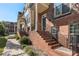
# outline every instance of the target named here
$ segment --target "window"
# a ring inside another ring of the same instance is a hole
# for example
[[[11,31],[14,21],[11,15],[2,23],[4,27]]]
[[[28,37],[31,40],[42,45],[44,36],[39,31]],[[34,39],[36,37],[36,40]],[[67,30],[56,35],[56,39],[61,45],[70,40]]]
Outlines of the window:
[[[68,6],[71,6],[67,3],[61,4],[63,3],[55,3],[54,6],[54,17],[56,17],[66,14],[70,12],[70,7]]]
[[[33,5],[33,3],[30,3],[29,5],[30,9]]]
[[[79,33],[79,24],[77,23],[73,24],[71,24],[70,27],[70,33],[75,33],[76,34]],[[79,34],[78,34],[78,35],[79,35]]]
[[[70,11],[69,4],[62,4],[62,14],[64,14]]]
[[[43,17],[42,19],[43,27],[43,31],[47,30],[46,29],[46,17]]]
[[[57,39],[58,39],[58,28],[54,26],[51,27],[51,32],[54,38]]]
[[[26,19],[27,24],[30,23],[30,14],[28,12]]]
[[[56,3],[55,5],[54,3],[54,15],[57,16],[61,15],[62,8],[62,4],[60,4]]]

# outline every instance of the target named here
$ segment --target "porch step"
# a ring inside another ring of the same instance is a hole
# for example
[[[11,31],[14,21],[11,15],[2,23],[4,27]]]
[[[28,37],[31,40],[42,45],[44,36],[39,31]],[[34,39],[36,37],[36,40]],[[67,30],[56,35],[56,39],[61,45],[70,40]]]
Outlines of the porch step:
[[[52,42],[56,40],[50,39],[49,39],[44,41],[49,42],[51,42],[52,40]]]
[[[48,33],[50,32],[45,31],[47,32],[39,32],[39,34],[43,36],[44,35],[46,37],[50,36],[51,38],[52,35]]]
[[[52,42],[48,42],[48,46],[49,45],[57,44],[59,42],[53,41]]]
[[[58,44],[50,45],[52,49],[54,49],[62,46],[62,44],[61,46],[58,42]]]
[[[53,38],[47,37],[45,37],[44,40],[51,40]]]
[[[46,31],[47,32],[39,32],[40,35],[45,41],[51,49],[52,49],[62,46],[56,41],[57,40],[53,38],[55,37],[52,37],[51,33],[50,33]]]
[[[43,37],[51,37],[52,39],[52,35],[44,34],[39,34]]]

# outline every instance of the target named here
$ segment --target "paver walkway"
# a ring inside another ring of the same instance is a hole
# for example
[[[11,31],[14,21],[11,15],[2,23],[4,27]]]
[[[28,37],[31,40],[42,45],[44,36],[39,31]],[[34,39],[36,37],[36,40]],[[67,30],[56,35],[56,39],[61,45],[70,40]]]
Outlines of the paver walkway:
[[[2,56],[27,56],[27,54],[25,54],[21,47],[21,46],[18,41],[15,40],[17,39],[8,39],[7,44],[6,42],[6,47],[4,49]]]

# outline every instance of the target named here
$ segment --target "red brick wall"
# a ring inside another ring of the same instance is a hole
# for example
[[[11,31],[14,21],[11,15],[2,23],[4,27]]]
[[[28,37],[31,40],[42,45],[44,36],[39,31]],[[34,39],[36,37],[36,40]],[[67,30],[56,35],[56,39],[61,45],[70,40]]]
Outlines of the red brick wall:
[[[67,25],[71,23],[73,21],[79,21],[79,14],[76,14],[72,13],[72,14],[64,16],[65,17],[61,17],[57,19],[55,20],[57,20],[56,23],[58,26]]]
[[[75,21],[79,22],[79,14],[75,14],[73,13],[71,14],[66,16],[56,19],[56,21],[57,19],[56,24],[59,28],[59,32],[58,36],[59,38],[58,39],[60,43],[66,47],[69,47],[67,46],[68,44],[68,40],[69,40],[68,36],[69,32],[69,26],[71,22]]]
[[[41,16],[42,15],[38,14],[38,24],[37,22],[38,26],[38,31],[41,31]]]
[[[58,38],[59,44],[60,42],[63,46],[67,47],[68,34],[68,25],[64,25],[66,26],[61,26],[59,27]]]
[[[47,19],[46,20],[46,31],[52,32],[51,31],[51,27],[55,25],[50,21]]]

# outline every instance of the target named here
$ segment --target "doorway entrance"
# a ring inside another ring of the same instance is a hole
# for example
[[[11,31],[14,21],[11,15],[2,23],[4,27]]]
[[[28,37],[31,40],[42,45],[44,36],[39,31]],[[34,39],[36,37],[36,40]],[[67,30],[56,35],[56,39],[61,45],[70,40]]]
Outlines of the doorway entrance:
[[[42,17],[41,21],[42,19],[42,31],[45,31],[46,29],[46,14],[43,14]]]
[[[51,27],[51,32],[55,40],[58,41],[58,28],[54,26]]]

